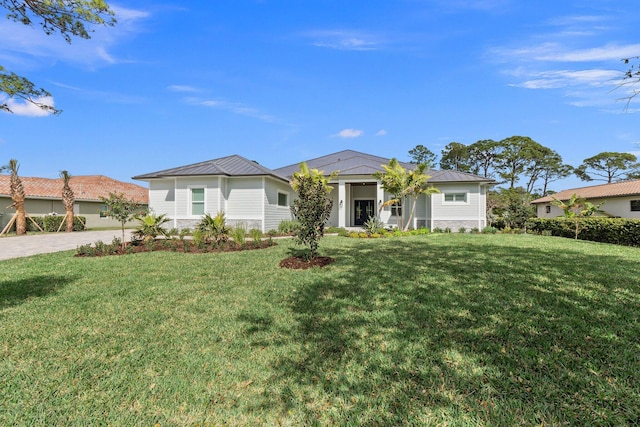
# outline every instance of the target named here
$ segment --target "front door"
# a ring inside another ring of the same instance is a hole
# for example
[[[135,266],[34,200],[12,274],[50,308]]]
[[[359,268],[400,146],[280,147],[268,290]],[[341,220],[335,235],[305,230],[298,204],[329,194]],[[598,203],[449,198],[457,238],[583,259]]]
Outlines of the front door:
[[[375,200],[355,200],[354,221],[354,226],[361,226],[371,217],[375,215],[374,208]]]

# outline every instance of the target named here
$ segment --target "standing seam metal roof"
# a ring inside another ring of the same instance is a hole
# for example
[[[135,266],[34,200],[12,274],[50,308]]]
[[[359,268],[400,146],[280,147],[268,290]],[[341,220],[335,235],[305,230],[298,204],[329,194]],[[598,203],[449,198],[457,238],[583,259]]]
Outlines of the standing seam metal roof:
[[[261,176],[268,175],[286,181],[299,169],[300,162],[273,170],[269,169],[238,155],[233,155],[220,158],[132,177],[140,180],[169,177],[219,175],[232,176]],[[390,159],[351,150],[345,150],[338,152],[306,161],[309,168],[323,171],[327,176],[336,171],[340,176],[363,175],[371,175],[377,172],[384,172],[382,165],[387,164]],[[492,179],[466,173],[448,170],[442,171],[429,169],[426,173],[431,176],[430,182],[465,182],[492,183]],[[401,166],[407,169],[415,169],[416,164],[404,162],[399,162]]]
[[[171,177],[188,176],[223,175],[228,176],[262,176],[266,175],[287,181],[285,177],[278,174],[272,170],[260,165],[255,162],[238,155],[229,156],[197,163],[150,173],[136,176],[133,179],[145,180],[146,179]]]

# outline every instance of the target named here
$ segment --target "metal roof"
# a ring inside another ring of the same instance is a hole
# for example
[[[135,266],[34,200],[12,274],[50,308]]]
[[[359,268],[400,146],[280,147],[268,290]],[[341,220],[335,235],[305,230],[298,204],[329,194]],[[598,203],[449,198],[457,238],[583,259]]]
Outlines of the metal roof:
[[[229,156],[197,163],[140,175],[133,177],[133,179],[144,180],[156,178],[178,177],[191,176],[209,176],[213,175],[236,176],[272,176],[281,180],[287,181],[287,178],[255,162],[238,155]]]
[[[286,181],[300,168],[300,162],[273,170],[269,169],[238,155],[233,155],[225,157],[136,176],[132,179],[144,180],[170,177],[220,175],[229,176],[262,176],[267,175]],[[341,176],[371,175],[377,172],[384,172],[382,165],[388,164],[390,159],[351,150],[344,150],[339,152],[305,161],[310,169],[317,169],[328,175],[337,172]],[[492,179],[467,173],[447,170],[441,171],[430,169],[426,173],[431,176],[428,182],[479,182],[492,183]],[[398,163],[406,169],[415,169],[416,164],[404,162]]]
[[[341,176],[358,175],[370,175],[376,172],[384,172],[382,165],[388,164],[390,159],[350,150],[345,150],[306,161],[308,167],[312,169],[317,169],[321,171],[326,175],[336,172]],[[493,182],[492,179],[462,172],[447,170],[442,171],[430,169],[425,173],[431,176],[428,182]],[[280,168],[275,170],[278,174],[290,177],[295,172],[299,169],[299,163]],[[400,165],[406,169],[414,169],[417,165],[413,163],[399,162]]]

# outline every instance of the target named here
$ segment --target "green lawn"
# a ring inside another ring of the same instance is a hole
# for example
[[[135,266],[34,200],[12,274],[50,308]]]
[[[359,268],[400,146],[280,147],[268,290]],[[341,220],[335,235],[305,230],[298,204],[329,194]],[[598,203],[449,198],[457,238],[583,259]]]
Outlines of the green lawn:
[[[337,260],[325,269],[294,271],[279,269],[278,262],[297,248],[288,240],[266,250],[216,254],[152,253],[100,258],[76,258],[69,252],[0,262],[0,425],[222,425],[452,425],[638,425],[640,418],[640,249],[566,239],[521,235],[473,235],[439,234],[385,239],[351,239],[329,236],[321,241],[321,253]]]

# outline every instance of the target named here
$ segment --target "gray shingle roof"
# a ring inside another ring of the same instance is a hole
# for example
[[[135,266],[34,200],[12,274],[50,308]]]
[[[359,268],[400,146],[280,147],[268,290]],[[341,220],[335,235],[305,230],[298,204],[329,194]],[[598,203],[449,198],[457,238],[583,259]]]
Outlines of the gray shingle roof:
[[[287,178],[255,162],[238,155],[229,156],[197,163],[140,175],[133,177],[133,179],[143,180],[157,178],[189,176],[213,176],[217,175],[232,176],[272,176],[287,182]]]

